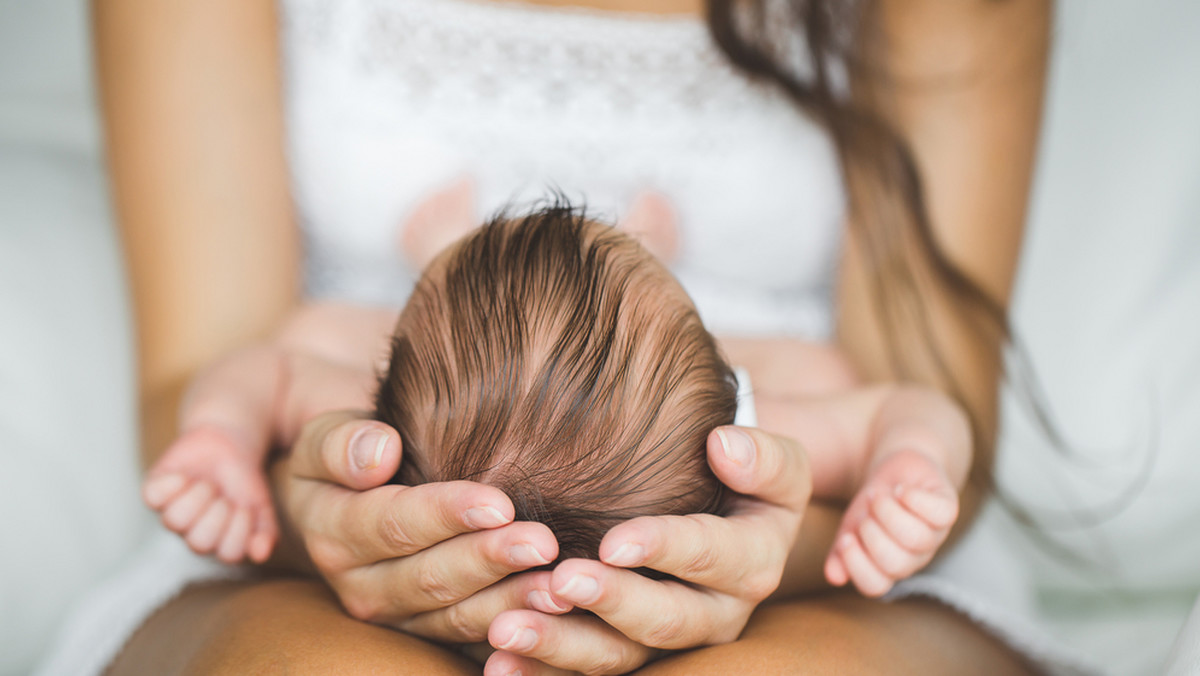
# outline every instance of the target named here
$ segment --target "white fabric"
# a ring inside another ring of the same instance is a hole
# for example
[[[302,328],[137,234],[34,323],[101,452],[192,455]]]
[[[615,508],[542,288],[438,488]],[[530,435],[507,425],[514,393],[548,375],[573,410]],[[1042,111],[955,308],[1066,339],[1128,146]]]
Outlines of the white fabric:
[[[86,589],[119,565],[146,529],[136,492],[137,478],[130,332],[119,255],[112,235],[90,95],[86,10],[81,0],[47,0],[34,3],[0,0],[0,676],[26,674],[45,649],[70,605]]]
[[[657,17],[460,0],[288,0],[283,3],[290,145],[296,198],[309,238],[309,287],[314,294],[397,304],[406,296],[415,275],[397,254],[397,230],[408,214],[431,193],[465,177],[475,181],[478,191],[476,221],[503,205],[539,198],[554,186],[608,218],[623,215],[642,190],[663,194],[678,213],[682,250],[673,270],[694,298],[706,323],[714,330],[821,337],[830,333],[830,279],[839,239],[843,199],[834,153],[824,132],[803,118],[774,90],[749,83],[725,65],[698,17]]]
[[[1098,527],[1050,531],[1068,552],[1093,561],[1087,569],[1068,565],[1014,534],[1002,545],[1020,553],[1033,588],[1034,612],[1052,637],[1116,674],[1160,674],[1170,646],[1200,590],[1200,292],[1200,52],[1200,3],[1068,0],[1058,3],[1055,51],[1039,165],[1013,319],[1027,342],[1056,419],[1082,461],[1062,461],[1013,400],[1006,400],[999,473],[1014,497],[1044,519],[1068,505],[1083,509],[1109,502],[1130,484],[1152,452],[1154,465],[1145,485],[1125,510]]]
[[[733,424],[745,427],[757,427],[756,409],[752,383],[748,372],[743,368],[735,366],[734,370],[738,385],[737,392],[737,408]]]
[[[211,558],[195,556],[179,536],[164,530],[159,530],[121,571],[82,599],[68,621],[60,631],[57,648],[35,672],[33,676],[73,676],[102,673],[132,635],[154,611],[174,598],[188,586],[197,582],[239,579],[245,576],[245,569],[222,565]]]
[[[1200,599],[1198,599],[1192,610],[1191,614],[1180,633],[1167,660],[1166,676],[1193,676],[1200,673]]]

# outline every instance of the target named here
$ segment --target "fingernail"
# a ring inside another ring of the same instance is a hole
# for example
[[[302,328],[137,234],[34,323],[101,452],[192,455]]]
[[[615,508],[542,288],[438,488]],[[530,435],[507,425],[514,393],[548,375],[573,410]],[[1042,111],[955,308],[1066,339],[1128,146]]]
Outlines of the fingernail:
[[[548,591],[542,590],[535,590],[527,593],[527,604],[533,609],[548,613],[561,613],[570,609],[570,607],[559,603]]]
[[[490,506],[471,507],[464,513],[464,520],[467,526],[473,529],[481,529],[494,528],[506,524],[508,521],[500,511]]]
[[[570,578],[567,583],[555,591],[555,594],[575,603],[584,605],[594,602],[599,595],[599,587],[596,579],[586,575],[579,574]]]
[[[527,543],[520,543],[510,547],[508,551],[509,558],[512,563],[519,566],[532,566],[543,565],[549,563],[549,559],[544,556],[534,547]]]
[[[354,465],[360,470],[366,471],[379,466],[388,441],[388,435],[380,430],[372,428],[358,433],[351,443],[351,455]]]
[[[641,564],[645,559],[645,549],[639,544],[631,542],[625,542],[605,561],[611,565],[626,567],[635,566]]]
[[[717,433],[721,441],[726,457],[735,464],[744,467],[749,466],[753,459],[754,453],[754,447],[753,440],[744,432],[734,427],[717,429]]]
[[[536,644],[538,639],[537,633],[528,627],[519,627],[506,641],[497,646],[499,649],[517,651],[519,652],[531,650]]]

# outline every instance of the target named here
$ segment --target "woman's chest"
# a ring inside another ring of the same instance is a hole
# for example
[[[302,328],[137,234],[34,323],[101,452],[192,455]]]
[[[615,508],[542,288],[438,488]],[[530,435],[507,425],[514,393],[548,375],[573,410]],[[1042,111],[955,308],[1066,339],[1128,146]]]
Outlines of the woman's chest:
[[[335,6],[293,0],[285,4],[289,144],[297,204],[312,248],[362,259],[364,266],[394,265],[414,277],[411,232],[414,222],[463,217],[475,223],[502,206],[518,207],[558,190],[599,217],[620,221],[649,198],[667,213],[675,243],[670,264],[694,296],[725,295],[724,304],[773,303],[826,290],[838,244],[843,198],[834,153],[824,133],[773,92],[747,82],[724,63],[696,19],[621,19],[585,12],[548,12],[509,5],[476,4],[457,0],[357,0]]]

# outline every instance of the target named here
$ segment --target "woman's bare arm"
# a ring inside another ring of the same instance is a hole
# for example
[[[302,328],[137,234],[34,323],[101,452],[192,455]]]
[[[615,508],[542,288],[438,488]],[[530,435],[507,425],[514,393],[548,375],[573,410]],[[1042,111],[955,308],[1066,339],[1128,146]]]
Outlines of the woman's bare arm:
[[[921,171],[936,239],[951,259],[996,300],[1007,306],[1015,277],[1039,131],[1051,27],[1052,4],[1043,0],[947,2],[940,0],[886,0],[878,4],[887,44],[885,59],[896,85],[892,94],[893,121],[911,147]],[[966,405],[979,424],[974,466],[990,468],[997,423],[997,390],[1001,373],[1000,340],[981,341],[960,311],[938,290],[922,287],[943,360],[960,381]],[[861,248],[851,236],[847,242],[838,287],[837,338],[864,382],[892,382],[900,377],[889,366],[884,333],[874,314]],[[815,503],[806,512],[801,534],[777,595],[786,596],[823,586],[821,566],[841,519],[841,508]],[[983,497],[970,482],[962,496],[962,516],[956,531],[969,525]],[[931,371],[920,378],[923,383],[945,388],[937,374]]]
[[[292,219],[284,156],[275,3],[269,0],[187,0],[167,3],[144,0],[93,0],[97,63],[112,189],[133,291],[138,330],[143,456],[148,466],[176,434],[176,412],[182,391],[197,369],[220,355],[273,331],[298,298],[299,245]]]

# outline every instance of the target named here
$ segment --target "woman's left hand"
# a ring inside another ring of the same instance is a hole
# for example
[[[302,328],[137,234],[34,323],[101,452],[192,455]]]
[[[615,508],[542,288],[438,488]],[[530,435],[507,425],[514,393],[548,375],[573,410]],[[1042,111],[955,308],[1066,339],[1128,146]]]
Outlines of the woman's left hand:
[[[550,593],[567,604],[590,611],[595,615],[549,615],[530,610],[508,610],[497,615],[489,627],[488,640],[496,649],[485,665],[484,676],[496,676],[564,673],[613,674],[635,670],[661,651],[729,642],[737,639],[754,609],[778,587],[811,494],[811,479],[807,455],[797,442],[758,430],[729,426],[716,429],[708,438],[708,462],[719,479],[738,494],[728,516],[701,515],[642,517],[614,527],[601,542],[600,561],[573,558],[558,565],[550,579]],[[682,580],[655,581],[628,569],[648,567]]]

